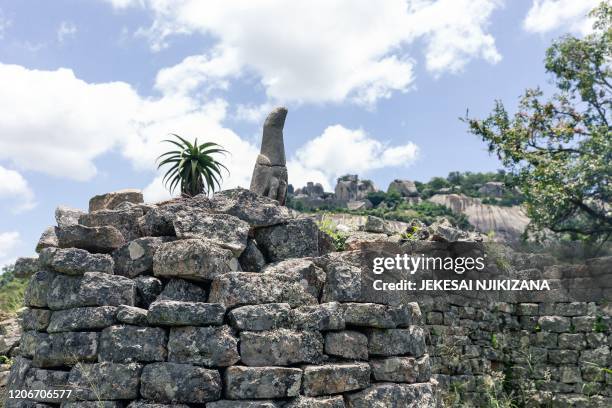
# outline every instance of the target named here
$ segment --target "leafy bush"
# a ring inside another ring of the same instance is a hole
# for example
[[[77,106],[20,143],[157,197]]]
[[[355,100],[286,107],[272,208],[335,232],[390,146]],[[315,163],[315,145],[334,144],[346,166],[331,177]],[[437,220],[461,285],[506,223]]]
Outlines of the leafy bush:
[[[335,247],[336,251],[344,251],[346,248],[346,242],[348,235],[342,232],[337,230],[337,227],[331,220],[323,218],[322,220],[317,223],[320,230],[325,233],[331,237]]]

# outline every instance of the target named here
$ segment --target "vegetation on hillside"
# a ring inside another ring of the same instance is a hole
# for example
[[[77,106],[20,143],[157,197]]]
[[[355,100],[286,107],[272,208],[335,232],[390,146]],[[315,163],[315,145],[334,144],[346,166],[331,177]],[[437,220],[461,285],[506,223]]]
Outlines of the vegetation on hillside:
[[[425,199],[429,198],[438,192],[443,189],[450,189],[453,193],[465,195],[471,197],[482,198],[483,203],[504,206],[511,206],[520,204],[523,200],[522,194],[515,188],[516,184],[515,178],[512,174],[502,170],[495,172],[460,172],[458,171],[450,172],[446,178],[440,177],[434,177],[427,183],[415,182],[420,196]],[[504,183],[504,187],[501,198],[489,197],[479,192],[479,190],[486,182],[499,182]]]
[[[528,215],[532,220],[530,230],[539,234],[548,230],[575,239],[601,244],[609,240],[612,233],[612,186],[610,182],[612,175],[612,75],[612,6],[605,0],[591,14],[595,21],[592,33],[582,38],[567,35],[554,42],[546,51],[545,66],[557,89],[555,94],[546,99],[541,89],[528,89],[520,100],[515,114],[511,115],[501,101],[497,101],[492,113],[484,119],[465,118],[471,133],[480,137],[488,144],[490,152],[495,153],[513,176],[524,197]]]
[[[441,218],[446,218],[454,225],[466,230],[473,229],[469,223],[466,216],[462,214],[456,214],[446,207],[438,204],[427,202],[423,202],[416,204],[411,204],[403,201],[399,195],[395,192],[389,193],[377,192],[370,195],[383,198],[377,204],[384,203],[384,205],[377,208],[368,209],[352,210],[346,208],[330,206],[313,209],[306,208],[299,200],[287,199],[287,206],[301,212],[311,212],[315,213],[320,212],[342,213],[356,215],[373,215],[388,220],[393,220],[407,222],[417,219],[428,225]]]
[[[13,316],[14,316],[19,309],[23,307],[23,298],[28,279],[16,278],[14,274],[14,265],[9,265],[2,268],[2,273],[0,276],[0,321]]]

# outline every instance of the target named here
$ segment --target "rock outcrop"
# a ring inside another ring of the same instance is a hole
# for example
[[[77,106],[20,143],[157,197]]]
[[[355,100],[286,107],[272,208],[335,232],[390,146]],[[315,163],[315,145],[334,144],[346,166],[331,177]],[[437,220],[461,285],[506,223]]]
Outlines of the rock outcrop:
[[[445,206],[455,213],[461,214],[465,214],[471,224],[479,231],[485,234],[492,233],[495,240],[499,240],[512,242],[518,240],[530,221],[520,206],[516,206],[508,207],[484,204],[477,198],[473,198],[458,194],[437,194],[428,199],[428,201]]]
[[[285,204],[287,194],[288,182],[284,145],[284,141],[283,128],[287,113],[287,109],[283,107],[277,107],[267,117],[264,124],[261,148],[260,153],[257,158],[251,181],[250,190],[260,195],[277,200],[281,205]]]
[[[401,179],[395,179],[390,183],[388,187],[387,192],[395,191],[399,193],[403,197],[415,197],[419,195],[417,188],[414,181]]]
[[[337,184],[335,188],[335,197],[339,200],[350,202],[351,201],[357,201],[366,199],[368,194],[376,191],[376,188],[370,180],[360,180],[357,175],[348,175],[341,177],[337,180]]]

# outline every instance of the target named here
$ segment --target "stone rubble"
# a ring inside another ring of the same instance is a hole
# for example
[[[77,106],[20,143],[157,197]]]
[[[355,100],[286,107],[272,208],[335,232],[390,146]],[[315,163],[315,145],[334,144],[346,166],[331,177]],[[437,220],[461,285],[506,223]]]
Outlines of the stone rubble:
[[[227,408],[254,407],[287,408],[437,407],[442,391],[460,383],[465,397],[479,405],[486,377],[497,364],[512,363],[516,375],[541,379],[545,370],[550,381],[539,383],[542,391],[551,392],[556,406],[586,406],[585,387],[592,391],[590,399],[600,406],[610,406],[612,377],[596,367],[610,367],[611,312],[595,300],[562,301],[559,293],[593,290],[602,297],[611,294],[606,262],[593,261],[585,267],[597,278],[598,288],[581,279],[584,269],[556,266],[544,257],[524,257],[513,261],[524,275],[540,274],[558,282],[556,292],[537,296],[532,293],[502,303],[455,296],[393,299],[368,293],[358,239],[354,240],[357,250],[329,253],[320,243],[321,233],[312,218],[296,218],[276,201],[242,189],[220,192],[211,198],[200,196],[145,206],[138,191],[125,191],[93,197],[87,215],[58,208],[58,225],[39,247],[39,256],[18,261],[22,276],[31,275],[20,320],[5,325],[18,327],[17,336],[9,337],[0,322],[0,353],[14,358],[9,374],[2,377],[7,390],[31,389],[74,390],[68,402],[39,397],[28,400],[7,400],[5,407],[187,408],[192,407]],[[443,222],[430,227],[425,241],[408,242],[404,246],[415,252],[466,254],[470,249],[461,245],[478,241],[478,237],[462,234]],[[393,242],[384,225],[373,219],[370,226],[383,243]],[[537,360],[527,362],[519,352],[524,345]],[[459,359],[448,354],[451,346],[459,349]],[[525,375],[529,365],[537,371]]]

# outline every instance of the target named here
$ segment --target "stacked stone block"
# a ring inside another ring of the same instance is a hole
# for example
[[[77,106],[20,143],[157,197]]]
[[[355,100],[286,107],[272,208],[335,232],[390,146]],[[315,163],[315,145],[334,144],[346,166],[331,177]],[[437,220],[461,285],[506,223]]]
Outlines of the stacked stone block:
[[[431,357],[433,376],[438,382],[441,394],[459,392],[462,400],[484,406],[487,399],[486,382],[494,373],[503,373],[507,381],[516,390],[528,388],[527,396],[533,406],[574,407],[603,407],[612,406],[612,376],[609,371],[612,364],[610,349],[612,342],[612,322],[609,305],[592,302],[511,303],[497,302],[491,303],[455,296],[449,299],[439,300],[423,305],[426,326],[429,330],[428,351]]]
[[[58,226],[43,234],[35,266],[25,297],[26,309],[22,316],[23,334],[8,382],[8,392],[45,390],[6,400],[6,407],[212,407],[420,407],[435,406],[433,384],[419,307],[414,303],[392,306],[362,301],[357,266],[346,262],[345,255],[325,254],[317,226],[310,218],[293,218],[285,207],[245,190],[230,190],[208,198],[178,199],[157,205],[145,205],[137,192],[127,191],[94,197],[86,214],[59,209]],[[51,390],[70,390],[70,397],[61,399]]]

